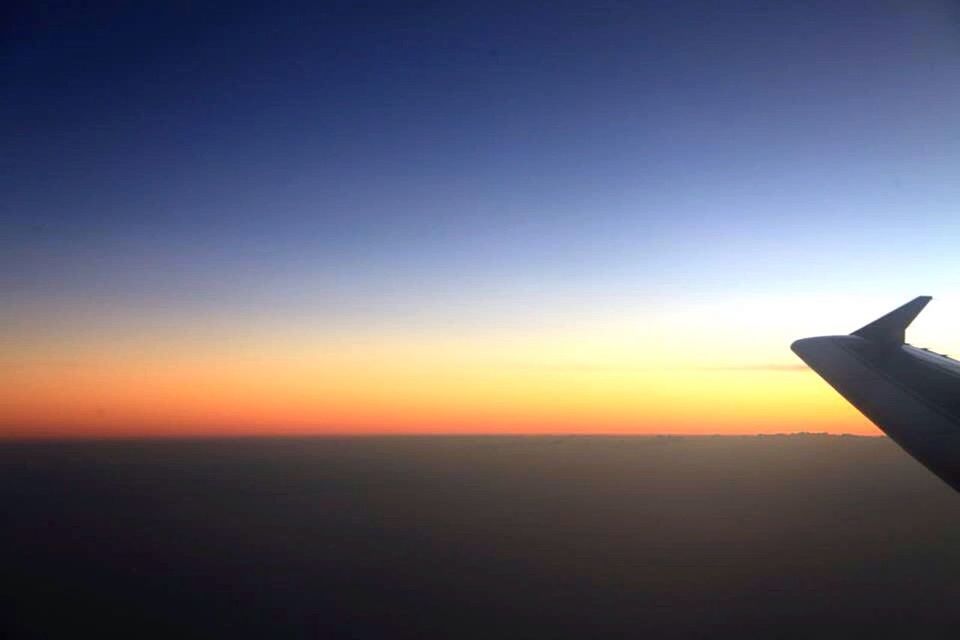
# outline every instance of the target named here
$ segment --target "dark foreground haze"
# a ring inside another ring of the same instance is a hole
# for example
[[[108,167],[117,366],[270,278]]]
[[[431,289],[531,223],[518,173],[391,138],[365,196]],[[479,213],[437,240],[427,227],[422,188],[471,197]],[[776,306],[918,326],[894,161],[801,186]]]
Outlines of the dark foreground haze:
[[[531,437],[212,440],[208,441],[11,444],[0,446],[0,489],[3,511],[3,629],[9,637],[76,635],[82,631],[245,637],[657,637],[715,637],[727,633],[788,637],[947,637],[960,618],[960,497],[885,439],[817,436],[766,437]]]

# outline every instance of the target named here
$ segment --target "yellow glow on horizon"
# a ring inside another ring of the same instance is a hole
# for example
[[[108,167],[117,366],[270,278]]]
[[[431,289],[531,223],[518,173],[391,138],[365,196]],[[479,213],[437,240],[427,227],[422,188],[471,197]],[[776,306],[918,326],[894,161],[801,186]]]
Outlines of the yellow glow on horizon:
[[[0,388],[1,436],[266,434],[297,433],[765,433],[800,431],[877,433],[876,429],[784,349],[777,359],[762,359],[749,340],[729,340],[708,350],[707,340],[684,339],[652,325],[641,340],[634,332],[562,333],[527,335],[519,333],[424,337],[372,335],[309,340],[302,336],[221,344],[122,341],[110,348],[102,341],[76,342],[53,359],[51,353],[23,350],[16,363],[16,374]]]

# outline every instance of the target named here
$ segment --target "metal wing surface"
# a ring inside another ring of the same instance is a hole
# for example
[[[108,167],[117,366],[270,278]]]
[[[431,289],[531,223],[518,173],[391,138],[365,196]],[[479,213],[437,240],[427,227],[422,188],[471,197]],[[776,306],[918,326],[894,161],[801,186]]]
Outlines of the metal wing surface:
[[[905,343],[905,330],[932,298],[920,296],[849,335],[815,337],[798,340],[790,346],[793,351],[847,400],[912,456],[955,489],[960,491],[960,362]]]

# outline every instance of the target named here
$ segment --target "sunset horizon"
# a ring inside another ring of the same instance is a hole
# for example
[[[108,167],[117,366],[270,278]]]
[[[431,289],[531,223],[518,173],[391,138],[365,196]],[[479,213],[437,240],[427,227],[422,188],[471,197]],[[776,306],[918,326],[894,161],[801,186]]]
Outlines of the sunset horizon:
[[[0,194],[0,564],[9,587],[0,599],[0,637],[417,640],[951,638],[960,624],[960,387],[960,4],[951,0],[729,0],[314,1],[94,2],[13,2],[0,24]]]
[[[959,100],[954,23],[936,2],[923,10],[891,5],[869,12],[850,4],[729,10],[692,4],[591,7],[421,8],[301,7],[289,14],[254,5],[231,8],[26,9],[13,26],[2,121],[11,161],[3,175],[5,231],[0,244],[0,440],[38,435],[431,432],[877,432],[788,350],[803,336],[844,334],[915,295],[931,293],[936,300],[910,331],[913,343],[956,353],[960,292],[954,273],[960,146],[952,133]]]

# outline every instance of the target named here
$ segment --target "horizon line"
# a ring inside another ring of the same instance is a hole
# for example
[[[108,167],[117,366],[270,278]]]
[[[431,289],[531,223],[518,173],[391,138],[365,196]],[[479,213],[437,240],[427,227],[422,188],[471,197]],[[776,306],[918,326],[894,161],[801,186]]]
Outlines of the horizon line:
[[[469,438],[521,438],[525,439],[548,438],[623,438],[640,439],[735,438],[810,437],[865,438],[887,438],[886,434],[840,433],[820,431],[792,431],[769,433],[658,433],[586,432],[582,433],[531,433],[527,432],[499,433],[480,432],[474,433],[423,433],[419,432],[403,433],[390,432],[370,433],[320,433],[310,434],[298,433],[276,434],[184,434],[78,435],[66,436],[62,435],[10,437],[0,436],[0,446],[9,444],[117,442],[223,441],[228,440],[314,440],[379,439],[415,439],[438,438],[448,439]]]

